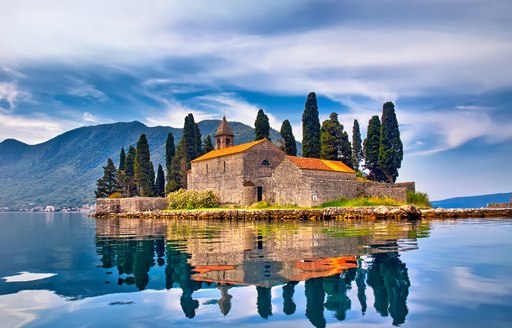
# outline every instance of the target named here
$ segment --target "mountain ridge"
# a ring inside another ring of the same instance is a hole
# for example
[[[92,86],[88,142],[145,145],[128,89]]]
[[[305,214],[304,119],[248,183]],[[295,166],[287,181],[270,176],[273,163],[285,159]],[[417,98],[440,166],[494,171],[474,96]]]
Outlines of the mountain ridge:
[[[507,203],[511,200],[512,192],[506,193],[499,193],[470,196],[455,197],[431,202],[433,207],[450,208],[479,208],[484,207],[491,203]]]
[[[94,203],[94,191],[96,187],[96,181],[103,173],[102,167],[110,156],[117,165],[120,150],[135,144],[142,133],[146,133],[151,151],[151,159],[156,169],[159,163],[165,165],[165,142],[168,132],[172,132],[177,145],[183,129],[164,126],[149,127],[139,121],[130,121],[86,126],[67,131],[42,143],[31,145],[10,138],[0,142],[0,185],[8,187],[0,189],[0,208],[12,208],[16,209],[50,205],[71,207]],[[229,122],[235,135],[235,145],[255,140],[254,128],[239,122]],[[206,120],[198,123],[203,138],[207,135],[213,136],[221,120]],[[274,141],[280,140],[280,133],[271,128],[270,138]],[[300,151],[301,144],[297,143]]]

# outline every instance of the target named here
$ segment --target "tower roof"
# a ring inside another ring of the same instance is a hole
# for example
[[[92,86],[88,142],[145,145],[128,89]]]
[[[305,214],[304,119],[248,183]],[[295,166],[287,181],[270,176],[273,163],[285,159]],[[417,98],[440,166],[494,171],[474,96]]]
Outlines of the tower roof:
[[[230,136],[234,136],[234,135],[227,121],[225,116],[224,116],[215,134],[215,136],[219,136],[223,135]]]

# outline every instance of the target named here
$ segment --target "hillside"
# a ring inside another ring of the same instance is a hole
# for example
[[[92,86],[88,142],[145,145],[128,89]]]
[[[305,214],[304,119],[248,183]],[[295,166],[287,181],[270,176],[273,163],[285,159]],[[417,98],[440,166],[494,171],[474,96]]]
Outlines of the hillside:
[[[165,152],[165,141],[169,130],[173,134],[177,144],[183,129],[159,126],[150,128],[138,121],[83,127],[69,131],[43,143],[35,145],[28,145],[13,139],[7,139],[0,143],[0,185],[5,187],[0,189],[0,208],[5,207],[16,208],[52,205],[59,206],[77,206],[94,203],[94,191],[96,187],[96,181],[102,174],[102,168],[106,163],[107,158],[111,157],[117,165],[120,149],[135,144],[141,134],[146,133],[151,151],[151,158],[155,166],[159,163],[164,164]],[[230,122],[231,127],[235,135],[236,145],[254,140],[254,129],[242,123]],[[209,120],[198,123],[203,138],[208,134],[213,135],[221,121]],[[270,136],[274,141],[279,140],[280,134],[273,129]]]
[[[512,192],[508,193],[504,193],[481,195],[475,196],[459,197],[436,201],[432,201],[432,207],[449,208],[480,208],[485,206],[490,203],[508,203],[512,196]]]

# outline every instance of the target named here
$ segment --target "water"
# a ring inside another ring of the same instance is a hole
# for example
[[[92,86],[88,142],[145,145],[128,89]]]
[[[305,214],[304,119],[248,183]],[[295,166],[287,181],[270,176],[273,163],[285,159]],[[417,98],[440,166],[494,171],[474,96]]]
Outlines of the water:
[[[426,222],[234,222],[110,219],[97,220],[78,214],[50,214],[0,213],[0,278],[0,323],[0,327],[26,326],[31,327],[106,327],[231,326],[316,327],[349,325],[359,327],[374,326],[433,327],[509,327],[512,323],[512,262],[510,255],[512,240],[512,219],[466,219]]]

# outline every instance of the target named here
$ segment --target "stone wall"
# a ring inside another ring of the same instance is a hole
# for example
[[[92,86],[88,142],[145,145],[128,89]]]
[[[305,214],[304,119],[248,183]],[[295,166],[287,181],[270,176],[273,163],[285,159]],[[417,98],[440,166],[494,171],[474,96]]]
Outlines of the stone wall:
[[[284,160],[274,171],[272,179],[273,193],[273,202],[278,204],[285,205],[295,204],[302,206],[311,206],[311,190],[310,181],[304,174],[303,170],[299,169],[295,164],[288,160]]]
[[[168,202],[167,198],[153,197],[134,197],[130,198],[120,198],[116,199],[100,198],[96,200],[96,215],[104,215],[112,213],[134,213],[152,211],[162,210],[168,208]]]

